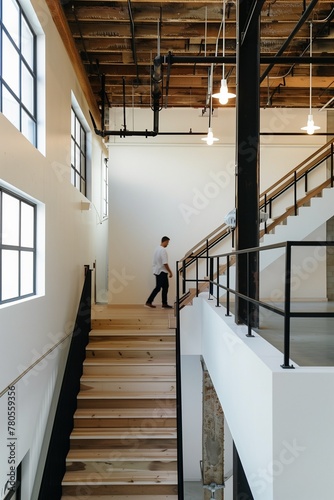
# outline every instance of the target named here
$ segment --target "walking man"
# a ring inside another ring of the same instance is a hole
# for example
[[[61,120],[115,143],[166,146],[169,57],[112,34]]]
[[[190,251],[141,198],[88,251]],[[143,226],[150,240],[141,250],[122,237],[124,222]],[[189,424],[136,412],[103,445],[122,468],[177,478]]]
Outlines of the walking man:
[[[162,291],[162,308],[172,308],[172,306],[168,305],[167,297],[169,285],[168,277],[171,278],[172,276],[172,272],[168,264],[168,257],[167,253],[166,248],[169,244],[170,238],[166,236],[163,236],[160,244],[156,249],[153,256],[153,273],[156,278],[156,285],[154,289],[148,298],[145,305],[151,308],[157,307],[153,303],[154,299],[161,289]]]

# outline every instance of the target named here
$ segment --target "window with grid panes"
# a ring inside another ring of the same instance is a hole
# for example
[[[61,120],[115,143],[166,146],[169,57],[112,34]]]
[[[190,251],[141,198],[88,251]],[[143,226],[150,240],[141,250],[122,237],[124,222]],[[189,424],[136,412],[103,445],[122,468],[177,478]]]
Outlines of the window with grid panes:
[[[0,304],[25,298],[36,294],[36,205],[25,199],[5,189],[0,186]]]
[[[87,164],[86,159],[86,132],[72,106],[71,111],[71,182],[82,194],[86,195],[86,183],[87,179],[86,174],[87,174],[86,169]]]
[[[37,124],[36,91],[37,82],[36,69],[36,37],[18,1],[14,0],[0,0],[0,101],[1,111],[11,122],[33,145],[37,146]]]

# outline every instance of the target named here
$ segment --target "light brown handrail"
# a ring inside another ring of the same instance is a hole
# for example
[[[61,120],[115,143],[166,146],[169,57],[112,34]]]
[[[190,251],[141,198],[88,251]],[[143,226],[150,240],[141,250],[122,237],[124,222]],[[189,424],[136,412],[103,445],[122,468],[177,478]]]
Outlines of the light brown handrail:
[[[331,146],[334,142],[334,138],[333,138],[303,161],[264,191],[260,196],[260,207],[263,206],[265,197],[269,198],[274,198],[282,191],[297,181],[301,178],[320,163],[330,156],[331,152]]]
[[[21,379],[37,365],[54,350],[61,344],[69,337],[74,333],[72,331],[69,333],[54,345],[46,352],[42,355],[16,378],[4,389],[0,392],[0,398],[5,394],[7,393],[9,387],[16,385]]]

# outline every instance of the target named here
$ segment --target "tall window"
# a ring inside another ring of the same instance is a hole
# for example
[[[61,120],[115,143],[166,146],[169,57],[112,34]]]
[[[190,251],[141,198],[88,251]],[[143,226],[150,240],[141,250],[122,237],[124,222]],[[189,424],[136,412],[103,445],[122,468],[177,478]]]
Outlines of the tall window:
[[[102,167],[103,171],[102,180],[103,184],[102,185],[102,218],[104,219],[108,217],[108,204],[109,206],[108,199],[108,169],[108,158],[104,158],[104,163]]]
[[[12,123],[17,129],[21,131],[30,142],[36,146],[37,138],[36,81],[36,36],[28,22],[17,0],[0,0],[0,103],[1,111]]]
[[[0,303],[3,303],[20,299],[36,294],[35,276],[36,264],[36,205],[11,192],[4,189],[0,186]]]
[[[86,163],[86,132],[76,113],[72,106],[71,111],[71,182],[78,190],[86,196],[86,184],[87,180]]]

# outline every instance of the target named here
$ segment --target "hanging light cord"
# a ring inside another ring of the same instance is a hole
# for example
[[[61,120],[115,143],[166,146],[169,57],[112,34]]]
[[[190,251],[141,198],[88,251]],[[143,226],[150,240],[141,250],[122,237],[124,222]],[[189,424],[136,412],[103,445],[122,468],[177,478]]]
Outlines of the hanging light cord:
[[[226,0],[224,0],[223,3],[223,57],[225,57],[225,25],[226,7]],[[225,62],[223,62],[222,69],[222,77],[224,80],[225,76]]]
[[[310,116],[312,113],[312,61],[311,59],[310,66],[310,102],[309,100]],[[309,49],[310,54],[310,58],[312,58],[312,43],[313,39],[312,28],[312,20],[310,23],[310,51]]]

